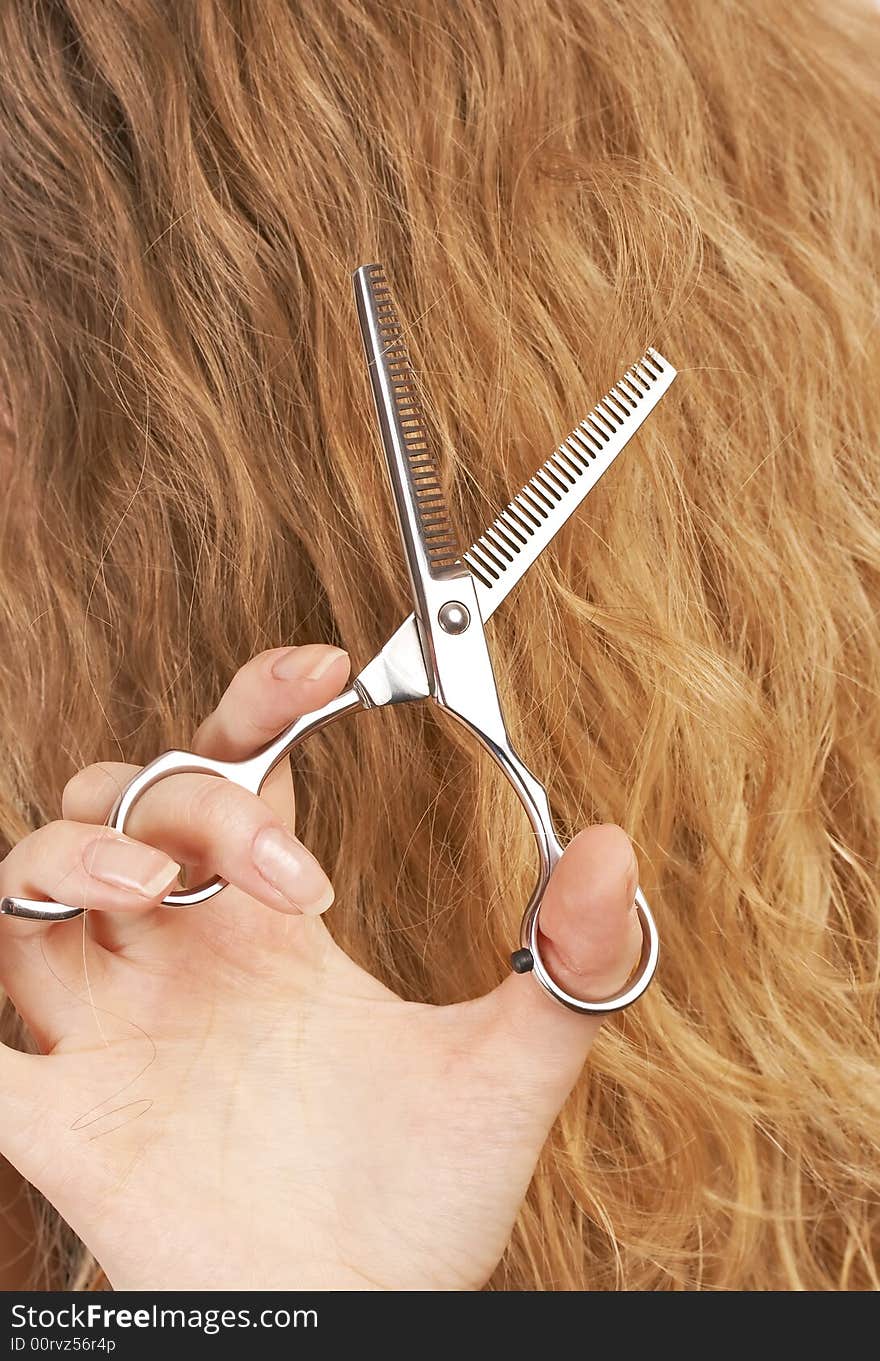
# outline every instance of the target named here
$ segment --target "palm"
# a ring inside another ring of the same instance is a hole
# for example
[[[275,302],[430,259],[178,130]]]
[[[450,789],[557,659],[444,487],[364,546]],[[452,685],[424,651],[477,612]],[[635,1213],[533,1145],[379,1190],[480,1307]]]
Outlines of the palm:
[[[475,1288],[487,1278],[502,1251],[547,1128],[546,1102],[532,1103],[484,1053],[485,1019],[480,1002],[442,1009],[402,1002],[343,955],[321,922],[270,915],[229,889],[234,917],[247,912],[256,926],[246,944],[216,931],[223,899],[199,911],[163,914],[121,953],[87,942],[89,987],[71,1005],[69,1029],[45,1061],[50,1104],[37,1113],[41,1134],[23,1168],[109,1265],[117,1287],[141,1277],[147,1257],[157,1286],[187,1285],[179,1240],[168,1257],[168,1280],[155,1279],[156,1242],[170,1212],[193,1229],[193,1282],[209,1277],[218,1286],[241,1285],[246,1268],[230,1239],[229,1187],[239,1188],[243,1211],[267,1241],[278,1275],[269,1281],[261,1253],[258,1285],[281,1287],[338,1280],[341,1243],[351,1277],[386,1288]],[[82,947],[82,925],[57,927],[51,945],[66,954],[75,932]],[[96,1238],[92,1222],[96,1202],[107,1207]],[[169,1168],[191,1169],[183,1189]]]

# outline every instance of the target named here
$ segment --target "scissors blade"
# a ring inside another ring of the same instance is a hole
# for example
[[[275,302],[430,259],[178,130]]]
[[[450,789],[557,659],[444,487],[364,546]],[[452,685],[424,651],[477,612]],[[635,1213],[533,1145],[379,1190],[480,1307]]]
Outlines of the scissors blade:
[[[579,506],[665,394],[676,377],[676,369],[656,351],[650,348],[570,435],[463,556],[474,578],[482,619],[486,622]],[[432,693],[415,616],[410,615],[356,679],[359,688],[373,706],[426,698]]]
[[[474,577],[483,621],[487,621],[583,501],[670,387],[678,371],[655,350],[649,348],[568,436],[463,557]]]
[[[469,569],[463,564],[460,545],[450,519],[402,327],[383,266],[376,264],[361,266],[353,276],[355,296],[377,416],[418,617],[423,619],[428,609],[427,595],[435,596],[429,583],[444,583],[470,577]]]

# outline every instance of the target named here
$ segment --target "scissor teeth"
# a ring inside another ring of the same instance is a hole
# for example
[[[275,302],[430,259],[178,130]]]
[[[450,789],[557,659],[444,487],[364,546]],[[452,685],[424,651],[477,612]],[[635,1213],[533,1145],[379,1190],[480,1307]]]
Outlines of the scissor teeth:
[[[531,538],[535,532],[534,524],[531,518],[520,504],[517,497],[508,506],[504,513],[512,522],[516,524]]]
[[[649,349],[637,363],[635,367],[644,377],[648,383],[653,384],[662,373],[663,371],[657,363],[651,351]]]
[[[559,497],[566,495],[570,485],[570,480],[563,478],[558,469],[554,464],[552,457],[544,465],[542,471],[542,477],[554,487],[558,488]]]
[[[573,456],[579,458],[581,462],[581,470],[588,468],[597,455],[597,451],[588,445],[578,431],[574,431],[567,439],[566,444],[571,451]]]
[[[502,513],[497,519],[496,524],[498,531],[503,537],[505,542],[509,544],[515,553],[521,552],[523,547],[527,545],[529,537],[519,526],[514,523],[506,513]]]
[[[447,510],[445,497],[425,418],[420,390],[411,362],[405,334],[383,266],[364,266],[355,276],[360,318],[370,360],[375,400],[394,430],[395,450],[391,479],[397,487],[399,478],[403,478],[406,491],[401,486],[395,494],[404,497],[407,516],[415,518],[429,572],[433,575],[461,560],[461,549]]]
[[[614,401],[615,405],[620,411],[624,419],[631,413],[634,404],[618,384],[614,387],[609,395],[609,399]]]
[[[477,587],[482,616],[485,621],[527,570],[640,427],[675,378],[675,370],[652,346],[619,378],[550,455],[474,545],[461,554],[446,505],[443,486],[428,431],[419,387],[409,359],[405,329],[400,322],[382,266],[366,266],[355,275],[358,308],[370,362],[374,397],[383,421],[383,438],[400,515],[419,538],[423,551],[413,568],[412,545],[407,541],[412,575],[423,575],[426,556],[429,573],[464,561]]]
[[[480,550],[480,559],[486,569],[491,575],[497,579],[504,572],[506,564],[495,556],[490,547],[484,535],[479,542]],[[475,548],[470,552],[475,553]]]
[[[594,413],[590,413],[580,424],[580,428],[601,452],[608,440],[609,434],[596,418]],[[574,431],[572,435],[576,436],[578,432]]]
[[[549,512],[553,507],[553,502],[542,489],[536,474],[525,489],[520,494],[542,519],[546,520]]]
[[[552,480],[548,477],[545,464],[534,476],[532,480],[532,484],[537,490],[546,492],[553,502],[558,502],[561,498],[561,493],[553,484]]]
[[[570,469],[574,480],[578,477],[582,476],[584,471],[584,456],[574,452],[561,445],[557,451],[557,456],[560,460],[564,460],[566,467]]]
[[[541,517],[537,516],[521,491],[509,505],[508,511],[514,515],[518,514],[522,522],[532,535],[542,522]]]
[[[499,580],[500,574],[497,570],[491,569],[475,552],[473,547],[464,554],[464,559],[475,578],[487,588],[491,588],[494,583]]]
[[[676,370],[654,350],[648,349],[572,431],[510,502],[485,535],[463,556],[479,585],[481,609],[485,621],[528,569],[646,419],[676,376]]]
[[[562,447],[556,449],[547,462],[552,466],[555,475],[563,481],[565,494],[575,484],[577,476],[570,463],[565,457]]]
[[[611,422],[612,433],[616,433],[617,428],[622,424],[622,417],[615,409],[614,405],[607,396],[599,404],[597,409],[598,413],[606,420]]]
[[[606,444],[609,437],[617,433],[618,425],[617,419],[606,409],[602,403],[599,403],[592,414],[592,417],[596,423],[602,422],[602,428],[605,433]]]
[[[499,533],[498,522],[496,521],[492,528],[484,533],[484,539],[504,557],[509,562],[513,562],[513,555],[503,536]]]

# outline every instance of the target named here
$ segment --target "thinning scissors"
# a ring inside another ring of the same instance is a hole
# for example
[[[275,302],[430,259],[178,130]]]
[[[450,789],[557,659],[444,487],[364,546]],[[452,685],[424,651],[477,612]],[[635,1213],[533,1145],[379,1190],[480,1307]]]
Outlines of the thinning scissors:
[[[563,849],[555,833],[546,789],[514,751],[504,721],[483,626],[586,496],[671,385],[677,371],[650,348],[572,432],[469,550],[462,554],[450,520],[404,336],[384,269],[376,264],[361,266],[353,276],[357,311],[415,609],[345,691],[318,710],[302,716],[248,759],[228,763],[180,751],[168,751],[143,768],[121,792],[107,823],[122,833],[135,804],[151,787],[172,774],[202,772],[229,779],[257,795],[272,769],[309,735],[349,713],[430,698],[460,721],[489,752],[515,788],[535,831],[540,873],[522,920],[519,948],[510,957],[515,972],[532,972],[540,985],[558,1002],[577,1013],[602,1014],[624,1009],[644,993],[655,972],[659,948],[656,924],[640,888],[635,897],[643,938],[638,970],[614,996],[587,1002],[565,991],[547,971],[540,950],[539,916],[546,885]],[[7,896],[0,905],[6,915],[61,921],[82,914],[83,908]],[[184,907],[205,901],[223,889],[227,881],[218,875],[199,886],[171,891],[163,900],[166,906]]]

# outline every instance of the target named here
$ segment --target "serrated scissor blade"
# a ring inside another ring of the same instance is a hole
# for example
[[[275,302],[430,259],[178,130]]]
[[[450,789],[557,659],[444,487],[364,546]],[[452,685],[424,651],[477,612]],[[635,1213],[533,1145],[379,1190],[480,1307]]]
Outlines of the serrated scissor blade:
[[[429,582],[451,581],[469,576],[448,511],[421,404],[416,379],[384,268],[376,263],[360,267],[353,276],[356,303],[383,446],[418,613],[422,614]]]
[[[555,452],[463,557],[473,575],[483,621],[487,621],[626,445],[672,384],[677,370],[652,348],[629,371]],[[356,682],[371,705],[381,705],[425,698],[431,693],[415,616],[411,614],[359,675]]]
[[[656,350],[650,349],[628,371],[566,439],[463,556],[474,577],[483,620],[487,620],[553,539],[646,419],[677,376],[676,371]]]

